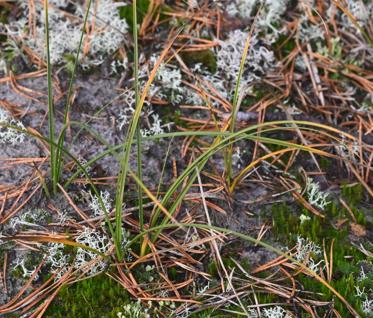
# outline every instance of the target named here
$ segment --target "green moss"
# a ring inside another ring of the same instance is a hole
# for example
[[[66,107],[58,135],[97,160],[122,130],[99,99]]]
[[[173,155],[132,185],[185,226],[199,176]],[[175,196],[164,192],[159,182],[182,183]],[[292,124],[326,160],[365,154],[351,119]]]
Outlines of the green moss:
[[[211,73],[215,73],[217,69],[217,65],[216,58],[214,54],[211,50],[203,50],[205,51],[189,52],[183,52],[181,55],[184,61],[188,66],[192,66],[198,63],[200,63],[208,69]]]
[[[0,23],[5,24],[9,23],[8,22],[8,17],[11,11],[11,9],[9,8],[4,7],[0,7]]]
[[[280,53],[282,53],[284,57],[285,56],[289,55],[294,49],[296,46],[295,40],[293,38],[289,40],[288,39],[288,35],[284,34],[280,34],[280,35],[277,40],[274,44],[274,47],[276,50],[280,50]]]
[[[343,184],[341,188],[342,190],[342,196],[346,199],[349,204],[349,205],[356,206],[356,205],[361,203],[363,198],[364,189],[362,185],[359,183],[360,184],[347,185],[349,184],[344,185]]]
[[[276,238],[289,246],[294,246],[297,235],[305,236],[322,247],[324,241],[327,255],[333,240],[333,279],[330,284],[364,317],[365,317],[361,311],[361,299],[355,296],[355,286],[361,286],[357,280],[358,274],[360,269],[358,265],[366,256],[350,243],[349,230],[348,222],[345,226],[336,228],[334,224],[339,220],[348,217],[348,212],[336,201],[334,201],[323,211],[326,216],[324,219],[314,215],[305,209],[300,207],[301,212],[296,213],[296,210],[284,204],[277,205],[272,207],[272,218],[273,230],[276,234]],[[300,275],[298,279],[302,285],[302,289],[322,295],[320,300],[327,301],[334,299],[335,308],[346,317],[351,317],[346,311],[345,305],[335,298],[329,289],[318,283],[313,279],[304,275]],[[364,224],[365,220],[364,213],[356,209],[356,205],[361,202],[363,190],[360,185],[356,185],[342,188],[342,194],[349,205],[353,210],[360,224]],[[311,218],[301,224],[299,217],[301,213]]]
[[[44,317],[49,318],[77,317],[88,318],[95,318],[99,317],[112,318],[117,317],[117,313],[121,311],[122,306],[131,302],[129,295],[122,286],[104,274],[101,275],[75,283],[71,286],[64,287],[49,307]]]
[[[74,71],[75,61],[75,56],[72,54],[66,54],[64,55],[65,67],[66,69],[70,76],[71,75],[72,75]]]
[[[128,24],[130,32],[132,33],[133,20],[132,13],[133,9],[132,5],[133,4],[120,7],[119,11],[120,13],[120,17],[125,19]],[[138,17],[137,21],[140,26],[146,14],[149,6],[149,0],[138,0],[137,3],[137,13]]]
[[[318,156],[317,159],[318,163],[319,162],[321,169],[326,170],[332,167],[333,161],[332,159],[327,158],[323,156]]]
[[[218,269],[216,261],[211,261],[208,265],[207,273],[213,277],[218,277]]]

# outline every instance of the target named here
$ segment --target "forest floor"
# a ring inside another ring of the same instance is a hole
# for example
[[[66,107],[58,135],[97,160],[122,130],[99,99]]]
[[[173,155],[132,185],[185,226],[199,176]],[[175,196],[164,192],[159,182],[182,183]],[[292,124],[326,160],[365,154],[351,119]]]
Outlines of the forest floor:
[[[134,30],[134,4],[128,1],[102,0],[85,1],[49,0],[47,13],[44,0],[0,1],[0,317],[94,318],[199,317],[251,317],[278,318],[301,317],[373,317],[373,2],[358,0],[239,0],[171,1],[137,0],[138,29]],[[46,19],[49,25],[49,35],[45,31]]]

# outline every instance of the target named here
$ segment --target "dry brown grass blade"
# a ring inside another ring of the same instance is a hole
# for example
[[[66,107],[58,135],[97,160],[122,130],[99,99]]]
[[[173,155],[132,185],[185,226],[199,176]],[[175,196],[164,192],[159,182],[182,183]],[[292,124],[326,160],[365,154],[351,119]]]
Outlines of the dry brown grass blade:
[[[139,297],[138,299],[145,301],[166,301],[178,303],[184,303],[197,304],[201,304],[201,302],[195,300],[189,299],[170,298],[159,297]]]
[[[283,149],[277,150],[263,156],[253,161],[247,166],[243,169],[241,171],[238,175],[234,177],[232,184],[229,191],[233,192],[235,188],[238,184],[245,176],[245,175],[257,165],[261,162],[265,160],[283,153],[291,152],[297,149],[297,147],[293,146],[295,147],[290,147]],[[319,149],[315,148],[315,145],[309,145],[305,147],[309,148],[311,152],[313,152],[322,156],[329,157],[335,157],[335,156]]]
[[[284,189],[290,190],[293,197],[297,200],[308,210],[317,216],[325,219],[325,215],[321,213],[312,206],[299,192],[293,190],[299,188],[299,186],[294,180],[288,179],[288,180],[283,177],[280,177],[280,180],[281,184],[286,188]],[[289,182],[293,184],[291,186]]]
[[[40,184],[38,184],[32,192],[24,199],[22,203],[20,203],[15,209],[15,205],[10,208],[10,212],[9,212],[3,216],[0,220],[0,224],[4,224],[6,222],[13,216],[19,212],[35,194],[37,191],[41,189],[42,185]],[[15,202],[19,202],[18,201],[23,195],[28,187],[28,184],[26,184],[26,185],[17,198]]]
[[[364,187],[372,198],[373,196],[373,191],[371,187],[367,184],[363,178],[364,177],[361,177],[358,171],[353,166],[349,161],[348,163],[349,169],[350,169],[358,180]]]
[[[146,31],[151,23],[153,22],[153,17],[156,13],[157,10],[162,3],[162,1],[160,0],[150,0],[146,15],[144,16],[139,32],[139,36],[141,37],[145,36],[146,32]]]
[[[87,249],[96,253],[102,256],[106,256],[105,255],[85,245],[68,239],[69,237],[68,235],[56,234],[41,234],[37,232],[33,232],[29,234],[28,233],[24,233],[3,237],[2,240],[7,241],[23,241],[27,242],[50,243],[61,243],[65,245],[82,248],[83,249]]]
[[[91,228],[95,228],[95,226],[89,221],[89,217],[80,209],[79,209],[68,194],[63,187],[59,184],[57,184],[57,185],[66,198],[68,202],[71,206],[77,213]]]
[[[46,71],[44,70],[40,70],[38,71],[32,72],[24,74],[18,75],[14,75],[1,78],[0,79],[0,84],[1,84],[12,81],[13,80],[20,80],[33,78],[42,77],[46,75]]]
[[[252,271],[251,270],[251,274],[254,274],[262,272],[274,267],[275,267],[288,262],[288,259],[282,256],[280,256],[270,261],[265,264],[258,267]]]
[[[118,265],[116,266],[118,273],[117,275],[113,274],[106,274],[110,277],[116,281],[124,287],[130,294],[136,298],[145,297],[149,296],[146,292],[142,291],[140,287],[137,283],[133,277],[129,272],[129,278],[124,272],[121,266]]]
[[[17,303],[18,299],[23,296],[31,285],[37,274],[40,270],[44,263],[44,261],[42,261],[36,268],[28,280],[25,284],[13,298],[5,304],[1,306],[0,307],[0,313],[4,314],[15,310],[19,307],[25,303],[27,303],[28,300],[33,298],[33,295],[29,295]],[[52,277],[48,280],[38,289],[42,288],[48,284],[50,280],[54,279]]]

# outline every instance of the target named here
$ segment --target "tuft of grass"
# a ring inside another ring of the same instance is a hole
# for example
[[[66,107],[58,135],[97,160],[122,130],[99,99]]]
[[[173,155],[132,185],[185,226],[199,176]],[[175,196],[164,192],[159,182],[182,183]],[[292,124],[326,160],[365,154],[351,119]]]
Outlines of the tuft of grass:
[[[63,123],[63,127],[67,127],[69,124],[69,117],[71,105],[71,100],[73,89],[73,83],[75,78],[75,74],[78,67],[79,59],[80,52],[82,47],[84,35],[84,31],[86,28],[87,21],[90,10],[92,0],[88,0],[81,33],[79,43],[71,72],[66,98],[66,103],[64,112]],[[53,181],[53,192],[55,193],[57,190],[57,183],[59,181],[61,174],[61,169],[63,169],[63,154],[61,150],[64,146],[65,136],[65,129],[62,129],[59,136],[58,141],[58,145],[56,153],[55,163],[51,162],[55,166],[54,171],[55,177]],[[48,81],[48,88],[50,83]],[[49,90],[48,92],[48,99],[49,97]]]
[[[237,79],[235,87],[233,99],[232,104],[232,112],[230,122],[230,126],[229,128],[231,133],[234,133],[235,129],[236,121],[241,102],[239,93],[240,91],[240,87],[241,81],[245,66],[245,63],[248,56],[251,41],[255,28],[256,23],[255,24],[255,19],[248,34],[242,54],[239,71],[237,75]],[[233,145],[228,148],[226,156],[226,173],[227,183],[229,187],[231,185],[232,173],[232,163],[233,149]],[[257,14],[258,15],[261,10],[260,8]]]

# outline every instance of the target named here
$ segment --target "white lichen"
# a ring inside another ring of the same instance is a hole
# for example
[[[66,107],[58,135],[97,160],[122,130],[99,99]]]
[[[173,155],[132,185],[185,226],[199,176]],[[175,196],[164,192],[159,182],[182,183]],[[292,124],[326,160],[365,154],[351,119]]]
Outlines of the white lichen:
[[[119,110],[118,116],[117,119],[117,127],[120,131],[121,130],[130,123],[132,118],[135,111],[136,105],[135,91],[133,90],[127,90],[121,94],[121,99],[123,107]],[[143,109],[145,110],[149,107],[150,103],[146,100],[144,102]],[[145,111],[141,113],[143,115]]]
[[[108,191],[102,191],[100,192],[100,196],[102,203],[101,205],[100,201],[97,195],[89,192],[90,197],[89,206],[89,207],[93,212],[95,216],[102,216],[106,214],[110,213],[112,206],[112,200]]]
[[[296,250],[293,256],[298,262],[302,263],[307,266],[312,271],[316,272],[318,271],[320,266],[323,262],[323,260],[318,261],[314,258],[319,256],[323,253],[321,249],[318,245],[307,238],[304,238],[300,236],[297,236]]]
[[[244,52],[245,44],[249,34],[240,30],[236,30],[230,32],[225,40],[219,40],[219,46],[216,50],[216,54],[217,70],[215,74],[208,73],[202,69],[202,74],[203,81],[210,84],[214,89],[213,91],[208,85],[202,83],[205,90],[215,95],[217,91],[221,97],[230,101],[232,100],[240,69],[241,60]],[[244,67],[240,83],[240,94],[245,95],[251,92],[250,86],[256,81],[259,80],[277,65],[273,52],[268,49],[264,41],[260,40],[255,33],[250,40],[249,50],[244,63]]]
[[[21,227],[21,226],[42,228],[44,227],[40,225],[40,222],[44,220],[46,216],[46,212],[44,210],[40,209],[37,209],[33,210],[29,210],[25,212],[23,212],[13,217],[9,220],[9,225],[12,230],[18,231]]]
[[[358,280],[357,278],[358,282],[361,282],[367,279],[368,277],[368,275],[366,274],[364,269],[362,265],[361,267],[358,278]]]
[[[80,54],[82,67],[101,64],[106,56],[115,52],[124,41],[128,28],[127,22],[119,16],[118,8],[127,4],[120,2],[116,2],[112,0],[97,0],[92,2],[87,22],[90,26],[89,32],[84,35],[84,46]],[[66,54],[73,54],[78,49],[83,25],[83,21],[86,11],[86,6],[76,2],[61,0],[49,1],[49,11],[48,18],[50,33],[50,56],[52,64],[59,64],[63,63]],[[15,21],[11,21],[7,32],[21,41],[43,59],[46,60],[45,31],[45,12],[43,6],[42,1],[35,1],[35,11],[31,12],[29,7],[29,3],[26,1],[21,3],[22,15]],[[35,24],[30,26],[28,17],[32,14],[35,18]],[[66,11],[68,5],[69,7],[69,12]]]
[[[362,266],[361,265],[361,269],[357,278],[357,283],[361,285],[356,285],[354,286],[355,290],[355,297],[359,298],[361,301],[361,309],[365,314],[369,315],[373,313],[373,299],[371,299],[372,294],[373,296],[373,291],[372,289],[368,287],[367,290],[365,286],[359,286],[362,285],[368,278],[369,280],[369,274],[367,274]]]
[[[365,288],[364,286],[361,290],[360,287],[361,286],[354,286],[355,288],[355,296],[360,298],[361,297],[365,296],[366,292],[365,294]]]
[[[0,72],[4,74],[7,74],[8,68],[7,70],[7,65],[5,59],[1,58],[0,59]]]
[[[367,297],[363,300],[362,305],[362,310],[365,314],[369,315],[367,314],[372,314],[373,312],[373,299],[370,299]]]
[[[80,165],[84,168],[86,173],[89,175],[92,173],[92,169],[91,166],[87,165],[88,163],[88,162],[85,158],[81,157],[80,157],[77,159]],[[85,177],[86,176],[84,172],[82,171],[80,175],[81,177]]]
[[[331,202],[327,200],[327,199],[329,195],[327,192],[323,192],[320,188],[319,183],[315,182],[310,178],[307,178],[306,192],[308,197],[308,202],[312,205],[322,210]]]
[[[85,226],[80,233],[75,239],[75,241],[89,247],[89,248],[94,250],[94,251],[78,247],[74,265],[74,267],[78,269],[84,267],[89,262],[91,263],[88,268],[88,274],[91,275],[96,274],[105,270],[107,263],[97,252],[104,254],[107,253],[111,244],[107,236],[101,233],[96,230],[86,227]]]
[[[303,261],[312,254],[319,255],[321,254],[321,249],[318,245],[307,238],[303,238],[302,236],[298,236],[297,239],[296,249],[296,253],[294,256],[297,261],[301,262]]]
[[[229,4],[226,8],[226,12],[231,16],[238,16],[242,18],[247,19],[253,15],[256,8],[262,8],[262,13],[261,11],[258,20],[258,26],[262,26],[269,27],[274,30],[273,23],[279,21],[280,18],[286,11],[288,0],[235,0]]]
[[[348,10],[351,14],[357,21],[357,22],[363,24],[364,26],[371,17],[371,4],[366,4],[361,0],[347,0],[347,8]],[[346,16],[345,19],[352,19]]]
[[[240,30],[236,30],[229,33],[228,38],[224,41],[219,41],[220,47],[217,52],[217,64],[219,69],[231,80],[236,80],[239,72],[241,60],[244,51],[245,43],[248,37],[248,33]],[[250,41],[249,51],[246,58],[245,64],[245,68],[250,70],[251,72],[263,74],[268,70],[272,68],[275,63],[274,54],[266,47],[260,44],[257,35],[254,34]],[[243,80],[252,80],[258,78],[256,74],[244,74]]]
[[[20,267],[23,273],[22,274],[23,277],[26,278],[30,278],[34,273],[36,269],[36,265],[33,269],[28,269],[25,264],[25,258],[17,258],[14,265],[13,270],[19,267]],[[40,277],[39,276],[37,273],[34,278],[34,280],[36,280]]]
[[[166,124],[162,124],[162,121],[157,113],[152,113],[154,114],[151,114],[152,121],[151,125],[149,129],[141,129],[141,133],[143,137],[156,135],[165,133],[164,132],[164,128],[168,127],[169,130],[170,128],[171,123]]]
[[[277,306],[275,307],[267,308],[263,309],[263,317],[268,318],[290,318],[292,317],[286,310],[279,306]]]
[[[301,214],[299,218],[300,220],[300,224],[304,224],[307,220],[308,221],[312,219],[308,216],[303,214]]]
[[[9,112],[0,106],[0,144],[19,145],[24,142],[25,138],[25,134],[21,132],[14,128],[8,126],[13,126],[20,129],[25,130],[24,125],[19,121],[13,118]]]
[[[89,275],[94,275],[103,271],[106,269],[107,263],[105,259],[97,253],[103,254],[107,253],[111,245],[109,238],[104,234],[96,230],[84,226],[82,230],[78,231],[75,241],[88,247],[89,249],[78,247],[75,255],[67,255],[64,250],[65,246],[61,243],[49,243],[46,255],[47,261],[50,265],[52,273],[56,274],[56,279],[58,279],[71,267],[76,270],[81,270]],[[69,260],[73,257],[73,261]]]
[[[149,318],[151,317],[149,313],[147,308],[145,308],[142,306],[140,301],[136,302],[134,302],[123,306],[122,311],[117,313],[117,317],[120,318]]]
[[[156,79],[154,80],[158,81],[158,86],[159,90],[157,95],[162,98],[167,98],[173,103],[178,103],[182,100],[182,96],[183,90],[181,83],[182,79],[181,71],[177,68],[167,64],[162,63],[157,71]]]
[[[110,65],[112,74],[118,74],[122,72],[123,71],[127,70],[128,66],[128,58],[126,57],[121,60],[116,59],[115,61],[114,59]]]
[[[69,256],[64,253],[64,248],[65,246],[61,243],[49,243],[47,246],[48,249],[46,255],[46,259],[47,263],[49,263],[51,269],[51,273],[56,274],[56,280],[60,279],[68,270],[69,266],[68,259],[69,261]]]
[[[228,4],[226,8],[226,12],[231,16],[239,16],[242,18],[250,18],[252,14],[254,9],[256,6],[258,2],[258,0],[237,0]]]

